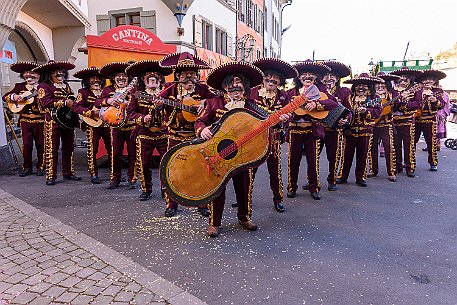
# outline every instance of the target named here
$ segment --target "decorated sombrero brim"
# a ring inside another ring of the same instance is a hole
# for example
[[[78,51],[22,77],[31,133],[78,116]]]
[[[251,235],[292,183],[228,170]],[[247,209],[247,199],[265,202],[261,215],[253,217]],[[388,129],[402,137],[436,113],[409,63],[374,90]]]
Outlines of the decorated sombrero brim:
[[[327,66],[321,63],[313,61],[314,60],[306,60],[306,61],[298,63],[297,62],[294,66],[298,72],[300,74],[299,75],[306,72],[315,73],[319,75],[323,75],[331,71],[330,67]]]
[[[361,73],[360,75],[344,82],[345,83],[356,85],[359,84],[364,84],[371,85],[377,83],[385,83],[385,81],[381,78],[373,76],[368,75],[370,74],[365,73]]]
[[[74,72],[74,77],[81,79],[85,79],[89,78],[93,76],[102,76],[99,69],[97,67],[93,66],[92,67],[84,69],[81,70],[75,73]]]
[[[125,69],[129,66],[129,64],[125,62],[113,62],[111,63],[106,64],[101,68],[100,69],[100,73],[105,77],[109,77],[115,73],[125,73]]]
[[[446,73],[445,73],[441,71],[432,69],[427,69],[429,70],[423,70],[423,73],[416,78],[416,81],[420,82],[422,80],[428,77],[431,78],[438,80],[440,80],[446,77],[447,76]]]
[[[75,65],[67,61],[54,61],[52,60],[47,63],[40,65],[31,71],[40,73],[46,71],[54,70],[59,69],[63,69],[68,71],[74,69]]]
[[[212,68],[204,60],[197,56],[193,55],[188,52],[177,52],[168,55],[161,59],[159,63],[161,67],[163,67],[181,70],[187,69],[191,70],[208,69]]]
[[[330,68],[332,73],[336,74],[339,78],[343,78],[350,75],[351,71],[349,67],[344,64],[340,62],[334,61],[326,61],[322,62],[322,63]]]
[[[386,82],[393,81],[400,79],[400,76],[391,74],[388,74],[384,72],[380,72],[375,76],[382,79]]]
[[[264,72],[268,70],[272,70],[282,74],[283,77],[287,79],[292,78],[298,77],[298,73],[296,69],[290,64],[280,59],[276,58],[262,58],[254,61],[252,64],[260,69]]]
[[[264,75],[262,71],[257,67],[249,63],[245,62],[229,62],[231,63],[226,63],[219,66],[210,71],[208,75],[206,80],[207,84],[215,89],[223,90],[222,85],[223,82],[226,77],[231,74],[240,74],[246,77],[250,82],[250,86],[254,87],[262,83]]]
[[[401,76],[407,75],[416,77],[420,76],[423,72],[419,70],[410,69],[409,67],[405,67],[405,66],[401,68],[390,73],[390,74],[394,75]]]
[[[17,62],[13,64],[12,64],[10,68],[13,71],[17,73],[22,73],[26,71],[31,71],[35,68],[38,67],[38,64],[34,62]]]
[[[157,72],[165,76],[169,75],[173,73],[173,71],[171,68],[163,67],[160,66],[159,61],[155,60],[144,60],[133,63],[125,69],[126,73],[131,76],[140,76],[144,74],[146,72]]]

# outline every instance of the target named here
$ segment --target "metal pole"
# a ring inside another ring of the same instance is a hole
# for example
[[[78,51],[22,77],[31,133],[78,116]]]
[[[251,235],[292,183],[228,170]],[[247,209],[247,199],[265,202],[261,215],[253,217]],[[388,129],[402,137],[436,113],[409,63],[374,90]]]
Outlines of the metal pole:
[[[10,128],[11,132],[12,133],[15,140],[20,150],[22,157],[23,155],[23,150],[16,135],[13,127],[11,122],[8,117],[6,112],[5,109],[3,109],[4,115],[7,122]]]

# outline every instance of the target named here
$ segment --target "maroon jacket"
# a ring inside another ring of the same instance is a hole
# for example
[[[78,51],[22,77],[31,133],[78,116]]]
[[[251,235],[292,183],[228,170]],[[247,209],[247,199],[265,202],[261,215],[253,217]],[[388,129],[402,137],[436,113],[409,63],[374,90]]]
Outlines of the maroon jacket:
[[[20,120],[26,121],[32,123],[43,123],[44,121],[45,113],[41,106],[37,97],[35,97],[32,103],[24,106],[24,107],[20,113]],[[6,102],[10,102],[14,103],[10,96],[13,94],[19,95],[25,92],[29,91],[33,93],[38,89],[28,90],[26,86],[26,82],[22,82],[20,83],[16,83],[13,89],[5,94],[2,99]]]
[[[41,105],[46,111],[45,118],[47,122],[52,121],[51,112],[52,111],[59,108],[64,106],[64,101],[70,97],[74,97],[73,92],[69,85],[65,81],[63,84],[63,88],[57,88],[51,81],[47,81],[42,83],[38,87],[38,96],[40,100]]]
[[[156,104],[150,101],[139,100],[133,95],[129,104],[127,108],[127,113],[129,120],[136,122],[138,134],[147,135],[151,135],[154,133],[163,133],[163,117],[164,113],[163,108],[165,107],[157,107]],[[147,114],[152,116],[152,120],[147,123],[144,122],[144,118]]]
[[[194,130],[194,122],[188,122],[183,118],[181,109],[176,109],[170,106],[164,105],[164,123],[166,127],[168,127],[169,132],[178,132],[176,131],[193,132]],[[210,99],[216,96],[209,90],[209,88],[206,84],[196,83],[194,92],[190,96],[195,100],[199,101],[205,99]],[[180,94],[180,86],[176,83],[167,83],[163,86],[166,90],[160,95],[161,97],[177,101]]]
[[[413,117],[417,110],[421,108],[423,104],[422,95],[422,91],[417,91],[412,98],[406,99],[400,98],[398,102],[394,105],[393,110],[393,116],[394,124],[399,125],[409,124],[413,121]],[[395,97],[401,93],[393,89],[392,96]]]
[[[115,94],[117,89],[116,86],[110,85],[111,86],[106,86],[102,91],[101,95],[97,98],[94,104],[97,108],[105,107],[109,106],[107,102],[108,99],[113,97]],[[129,120],[128,116],[127,115],[127,120],[125,124],[120,128],[116,128],[125,131],[132,130],[135,126],[135,122]],[[132,94],[128,94],[126,97],[126,101],[130,101],[133,96]]]
[[[351,110],[353,114],[353,118],[350,130],[352,136],[369,136],[373,133],[373,128],[376,119],[380,117],[382,110],[381,102],[379,101],[378,105],[374,107],[368,107],[363,104],[366,102],[356,101],[354,95],[350,102]],[[363,106],[366,108],[366,112],[362,113],[356,109]],[[373,99],[380,98],[376,95],[369,98]]]
[[[78,94],[76,98],[76,103],[74,107],[74,112],[75,112],[89,118],[94,118],[94,112],[92,111],[95,105],[95,100],[96,102],[97,97],[93,92],[93,91],[87,88],[82,88],[78,90]]]
[[[442,109],[444,107],[445,103],[443,96],[443,90],[438,88],[432,88],[432,94],[437,98],[436,102],[432,103],[429,100],[428,95],[424,95],[424,93],[423,89],[418,91],[421,95],[423,99],[423,104],[421,110],[421,115],[415,119],[419,122],[422,121],[435,121],[436,119],[435,117],[438,110]]]

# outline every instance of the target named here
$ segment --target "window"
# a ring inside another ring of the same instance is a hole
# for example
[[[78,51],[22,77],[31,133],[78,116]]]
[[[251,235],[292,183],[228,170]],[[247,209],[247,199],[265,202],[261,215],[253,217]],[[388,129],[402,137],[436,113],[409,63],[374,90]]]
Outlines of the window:
[[[227,37],[227,32],[222,29],[216,27],[216,40],[215,51],[220,54],[227,56]]]
[[[208,21],[203,19],[202,22],[202,47],[206,49],[211,50],[213,49],[212,44],[213,40],[212,35],[213,35],[212,30],[212,23],[211,23]]]
[[[97,29],[98,35],[101,35],[110,29],[117,26],[125,25],[129,25],[138,26],[148,30],[156,34],[156,13],[154,10],[150,11],[143,11],[142,8],[134,8],[130,9],[109,11],[107,15],[96,15],[97,25]]]
[[[253,15],[252,11],[253,7],[253,3],[252,0],[247,0],[246,6],[247,4],[246,11],[246,24],[251,27],[252,27],[253,21]]]
[[[115,26],[128,25],[141,26],[140,16],[140,12],[134,12],[132,13],[128,13],[124,14],[114,15],[113,16],[115,19]]]

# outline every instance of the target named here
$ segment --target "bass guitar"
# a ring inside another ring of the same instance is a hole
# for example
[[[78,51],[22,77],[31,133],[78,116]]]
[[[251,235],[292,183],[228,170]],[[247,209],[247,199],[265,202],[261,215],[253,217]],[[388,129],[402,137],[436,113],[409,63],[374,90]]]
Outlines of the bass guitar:
[[[136,85],[138,78],[134,77],[130,83],[123,92],[116,92],[112,98],[120,104],[116,106],[111,106],[101,107],[99,114],[102,121],[108,124],[113,127],[119,128],[123,126],[126,122],[126,116],[127,118],[126,109],[129,101],[125,101],[126,96],[130,93],[130,89]]]
[[[145,92],[136,91],[134,95],[137,99],[147,101],[161,101],[165,104],[174,108],[183,110],[182,113],[184,119],[189,122],[195,122],[198,117],[198,106],[200,106],[200,101],[196,101],[191,97],[185,97],[182,102],[174,101],[169,99],[161,98],[157,98]]]
[[[27,91],[23,93],[19,95],[19,96],[23,97],[21,101],[14,101],[8,102],[8,107],[13,113],[17,113],[21,112],[26,105],[31,104],[33,103],[35,95],[36,97],[38,93],[38,91],[33,92]]]
[[[200,138],[179,144],[170,149],[162,158],[160,166],[160,179],[168,194],[175,201],[183,205],[197,207],[204,205],[220,195],[229,179],[238,172],[246,168],[258,166],[267,159],[269,148],[269,128],[280,122],[280,114],[290,114],[301,105],[309,100],[317,100],[320,95],[317,86],[311,86],[305,93],[304,97],[295,99],[286,106],[270,115],[267,119],[261,115],[243,108],[239,108],[228,111],[212,126],[213,137],[206,141]]]
[[[301,104],[303,105],[301,106],[295,110],[295,114],[302,116],[306,115],[311,117],[315,119],[321,120],[325,118],[329,114],[329,110],[320,110],[314,109],[310,111],[306,110],[303,106],[305,104]],[[328,97],[325,93],[321,92],[320,91],[320,95],[319,100],[324,100],[328,99]],[[295,98],[298,99],[303,99],[302,95]]]
[[[380,117],[375,120],[375,124],[379,122],[383,116],[387,115],[387,114],[391,113],[392,109],[392,105],[398,101],[401,97],[400,93],[399,95],[392,99],[388,100],[384,98],[382,100],[382,105],[383,109]],[[416,84],[404,92],[409,94],[414,93],[422,89],[422,85],[420,84]]]

